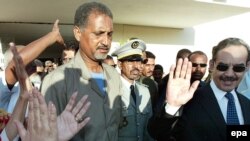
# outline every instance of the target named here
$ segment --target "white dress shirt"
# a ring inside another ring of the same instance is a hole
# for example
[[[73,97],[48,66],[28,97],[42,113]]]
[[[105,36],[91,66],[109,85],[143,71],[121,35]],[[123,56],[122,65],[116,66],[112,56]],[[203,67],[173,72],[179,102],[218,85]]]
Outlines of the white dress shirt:
[[[227,118],[227,108],[228,100],[225,96],[227,92],[220,90],[215,84],[213,80],[212,80],[210,84],[211,87],[214,93],[218,103],[221,111],[223,115],[225,122]],[[240,125],[243,125],[244,123],[244,121],[242,113],[241,106],[240,104],[236,93],[234,89],[233,91],[229,92],[233,95],[235,103],[237,114],[239,119]]]

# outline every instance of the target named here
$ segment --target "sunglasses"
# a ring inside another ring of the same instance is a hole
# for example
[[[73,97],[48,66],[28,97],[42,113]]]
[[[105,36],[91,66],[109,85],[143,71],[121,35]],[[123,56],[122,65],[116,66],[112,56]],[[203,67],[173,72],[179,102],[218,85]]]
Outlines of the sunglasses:
[[[207,66],[207,64],[199,63],[201,64],[197,63],[192,63],[192,67],[198,67],[198,66],[202,67],[202,68]]]
[[[244,72],[246,68],[243,64],[239,64],[237,65],[233,65],[233,71],[236,72]],[[230,66],[227,64],[225,64],[221,63],[217,65],[216,69],[220,71],[227,71],[228,70]]]

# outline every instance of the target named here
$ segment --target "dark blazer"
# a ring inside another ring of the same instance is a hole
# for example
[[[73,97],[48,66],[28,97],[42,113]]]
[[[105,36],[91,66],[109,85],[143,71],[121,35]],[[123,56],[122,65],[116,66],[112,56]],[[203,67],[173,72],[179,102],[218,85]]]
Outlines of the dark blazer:
[[[179,117],[174,117],[166,114],[163,107],[162,109],[162,113],[156,116],[152,117],[148,126],[149,132],[157,141],[175,140],[180,141],[226,141],[226,123],[224,119],[218,103],[216,98],[209,84],[198,89],[195,93],[192,99],[185,105],[183,107],[182,115]],[[241,105],[244,120],[244,124],[250,125],[250,101],[246,97],[242,95],[237,93],[238,98]]]

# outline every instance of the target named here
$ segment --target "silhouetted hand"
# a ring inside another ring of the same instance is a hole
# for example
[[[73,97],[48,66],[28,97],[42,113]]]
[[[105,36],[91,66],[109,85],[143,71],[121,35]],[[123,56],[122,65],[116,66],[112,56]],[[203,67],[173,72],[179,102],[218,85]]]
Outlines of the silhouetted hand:
[[[181,106],[188,102],[193,96],[194,93],[198,86],[199,82],[200,81],[196,81],[190,86],[191,73],[192,67],[191,61],[190,63],[186,57],[183,62],[183,59],[179,59],[177,63],[177,66],[173,65],[171,66],[169,76],[169,80],[167,85],[167,89],[166,100],[169,105],[176,106],[176,107]]]
[[[68,140],[72,138],[75,134],[79,132],[80,128],[81,129],[89,122],[90,118],[90,117],[83,118],[84,115],[88,109],[90,105],[90,102],[87,102],[87,95],[83,96],[79,102],[75,105],[76,95],[77,97],[77,92],[75,92],[71,97],[65,109],[57,119],[58,131],[59,135],[59,140],[62,141]]]
[[[22,140],[23,141],[45,141],[43,140],[50,141],[56,141],[58,140],[57,127],[57,123],[56,116],[57,118],[56,109],[52,103],[50,102],[48,106],[47,105],[43,97],[38,90],[34,89],[32,89],[32,94],[30,94],[29,101],[28,125],[27,130],[26,130],[21,122],[16,120],[15,121],[16,127],[17,125],[18,132]]]

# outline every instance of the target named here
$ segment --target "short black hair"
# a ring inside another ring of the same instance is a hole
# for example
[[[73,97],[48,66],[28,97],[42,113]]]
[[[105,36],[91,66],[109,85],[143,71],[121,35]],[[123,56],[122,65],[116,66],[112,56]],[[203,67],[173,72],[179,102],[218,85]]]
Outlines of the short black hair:
[[[179,50],[176,57],[177,61],[179,58],[184,58],[182,57],[186,54],[191,54],[192,52],[188,49],[184,48],[184,49]]]
[[[154,54],[153,53],[149,51],[145,51],[146,55],[146,58],[151,58],[155,59],[156,58]]]
[[[190,53],[188,57],[189,61],[191,57],[191,56],[195,54],[200,55],[202,55],[206,57],[207,59],[207,56],[204,52],[200,51],[195,51],[191,53]]]
[[[74,25],[80,28],[81,26],[82,28],[86,27],[87,23],[88,23],[88,19],[91,14],[96,12],[97,13],[104,14],[108,16],[112,19],[113,19],[113,15],[110,9],[105,5],[101,3],[97,2],[87,2],[89,3],[85,3],[78,7],[75,13],[74,21]]]
[[[213,47],[212,52],[212,60],[214,60],[215,61],[217,57],[218,52],[223,49],[231,46],[232,45],[237,45],[237,46],[241,45],[245,47],[248,54],[247,60],[245,61],[249,61],[250,57],[249,56],[250,49],[249,51],[249,46],[246,42],[241,39],[237,38],[227,38],[223,40],[218,43],[218,45]]]
[[[65,45],[66,45],[63,50],[75,50],[75,52],[77,52],[79,48],[79,43],[75,40],[68,40],[70,41],[65,41]]]
[[[161,70],[163,73],[163,69],[162,65],[158,64],[156,64],[154,68],[154,70]]]

